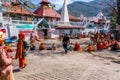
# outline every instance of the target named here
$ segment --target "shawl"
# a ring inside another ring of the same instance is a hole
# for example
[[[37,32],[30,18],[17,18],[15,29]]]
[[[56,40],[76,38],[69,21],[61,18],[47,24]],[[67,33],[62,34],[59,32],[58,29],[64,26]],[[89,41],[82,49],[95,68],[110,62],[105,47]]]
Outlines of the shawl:
[[[22,58],[23,46],[23,41],[21,40],[19,40],[17,44],[17,48],[16,55],[16,60],[18,58]]]

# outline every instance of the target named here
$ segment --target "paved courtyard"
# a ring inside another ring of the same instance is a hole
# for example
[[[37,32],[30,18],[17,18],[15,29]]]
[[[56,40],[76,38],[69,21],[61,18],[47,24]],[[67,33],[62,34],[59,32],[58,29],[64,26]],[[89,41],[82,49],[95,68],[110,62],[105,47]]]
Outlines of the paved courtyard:
[[[52,55],[53,51],[46,51],[40,52],[36,51],[36,53],[30,52],[27,57],[27,64],[28,64],[20,73],[18,70],[18,66],[17,61],[14,61],[14,70],[15,80],[120,80],[120,63],[115,63],[110,59],[106,59],[98,57],[96,57],[88,53],[80,53],[72,51],[67,54],[53,54]]]

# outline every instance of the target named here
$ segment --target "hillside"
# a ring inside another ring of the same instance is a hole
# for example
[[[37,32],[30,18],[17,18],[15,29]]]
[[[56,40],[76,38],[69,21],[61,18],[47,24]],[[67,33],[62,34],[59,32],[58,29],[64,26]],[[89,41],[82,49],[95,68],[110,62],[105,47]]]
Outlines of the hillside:
[[[95,1],[88,2],[76,1],[68,5],[68,9],[69,13],[73,15],[74,16],[78,17],[81,15],[79,14],[84,14],[86,16],[93,16],[98,15],[96,14],[100,11],[102,11],[104,15],[108,15],[110,10],[110,9],[107,3],[110,3],[111,0],[107,0],[104,2],[101,0],[93,0]],[[60,13],[61,11],[61,9],[57,11]]]

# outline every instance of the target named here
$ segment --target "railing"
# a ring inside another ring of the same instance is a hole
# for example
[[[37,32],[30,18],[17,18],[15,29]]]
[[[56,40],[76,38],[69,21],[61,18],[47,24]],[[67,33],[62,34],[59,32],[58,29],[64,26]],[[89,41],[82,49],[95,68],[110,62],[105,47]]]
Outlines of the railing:
[[[85,25],[84,22],[66,22],[58,21],[56,22],[49,22],[50,25],[55,26],[63,26],[67,25],[68,27],[69,25],[76,26],[84,26]]]
[[[19,20],[12,20],[12,23],[15,24],[34,24],[34,22],[33,21],[29,21]]]
[[[32,21],[18,20],[14,20],[13,18],[7,17],[3,17],[3,21],[5,22],[9,22],[10,23],[11,22],[13,24],[34,24],[34,22]]]
[[[6,22],[10,22],[11,20],[11,18],[7,17],[3,17],[3,21]]]

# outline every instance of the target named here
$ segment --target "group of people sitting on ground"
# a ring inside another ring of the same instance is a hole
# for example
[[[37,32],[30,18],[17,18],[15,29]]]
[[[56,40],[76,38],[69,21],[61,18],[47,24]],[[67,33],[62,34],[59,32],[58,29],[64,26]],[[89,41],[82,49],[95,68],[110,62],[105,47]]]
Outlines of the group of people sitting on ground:
[[[76,44],[70,43],[70,41],[68,37],[64,37],[63,40],[63,48],[66,50],[72,50],[81,52],[84,51],[92,52],[93,51],[102,51],[104,49],[108,49],[112,51],[120,50],[120,40],[115,40],[113,36],[110,40],[109,36],[110,38],[110,33],[107,34],[99,33],[94,34],[96,33],[92,34],[94,33],[90,34],[93,36],[91,38],[90,36],[91,43],[89,44],[88,45],[86,48],[81,48],[79,43],[78,42],[74,43]],[[44,49],[49,50],[56,50],[57,48],[56,44],[54,43],[49,46],[50,47],[46,46],[45,47],[45,43],[41,42],[39,38],[35,37],[32,36],[34,35],[31,35],[30,40],[30,50],[35,50],[36,46],[35,45],[35,41],[40,41],[39,50],[46,50]],[[69,43],[69,47],[68,45]],[[67,44],[67,48],[66,46]]]
[[[46,48],[45,43],[43,41],[42,43],[38,36],[35,35],[34,37],[31,33],[30,40],[30,50],[36,50],[35,40],[36,41],[38,41],[40,43],[39,48],[39,50],[45,50]],[[54,43],[49,47],[48,46],[47,50],[56,50],[57,48],[56,44]]]
[[[91,38],[90,36],[92,46],[96,46],[96,49],[94,50],[99,50],[108,49],[112,51],[120,50],[120,40],[117,40],[114,35],[113,33],[109,33],[105,34],[101,32],[101,33],[92,34],[94,33],[90,34],[93,36]]]

